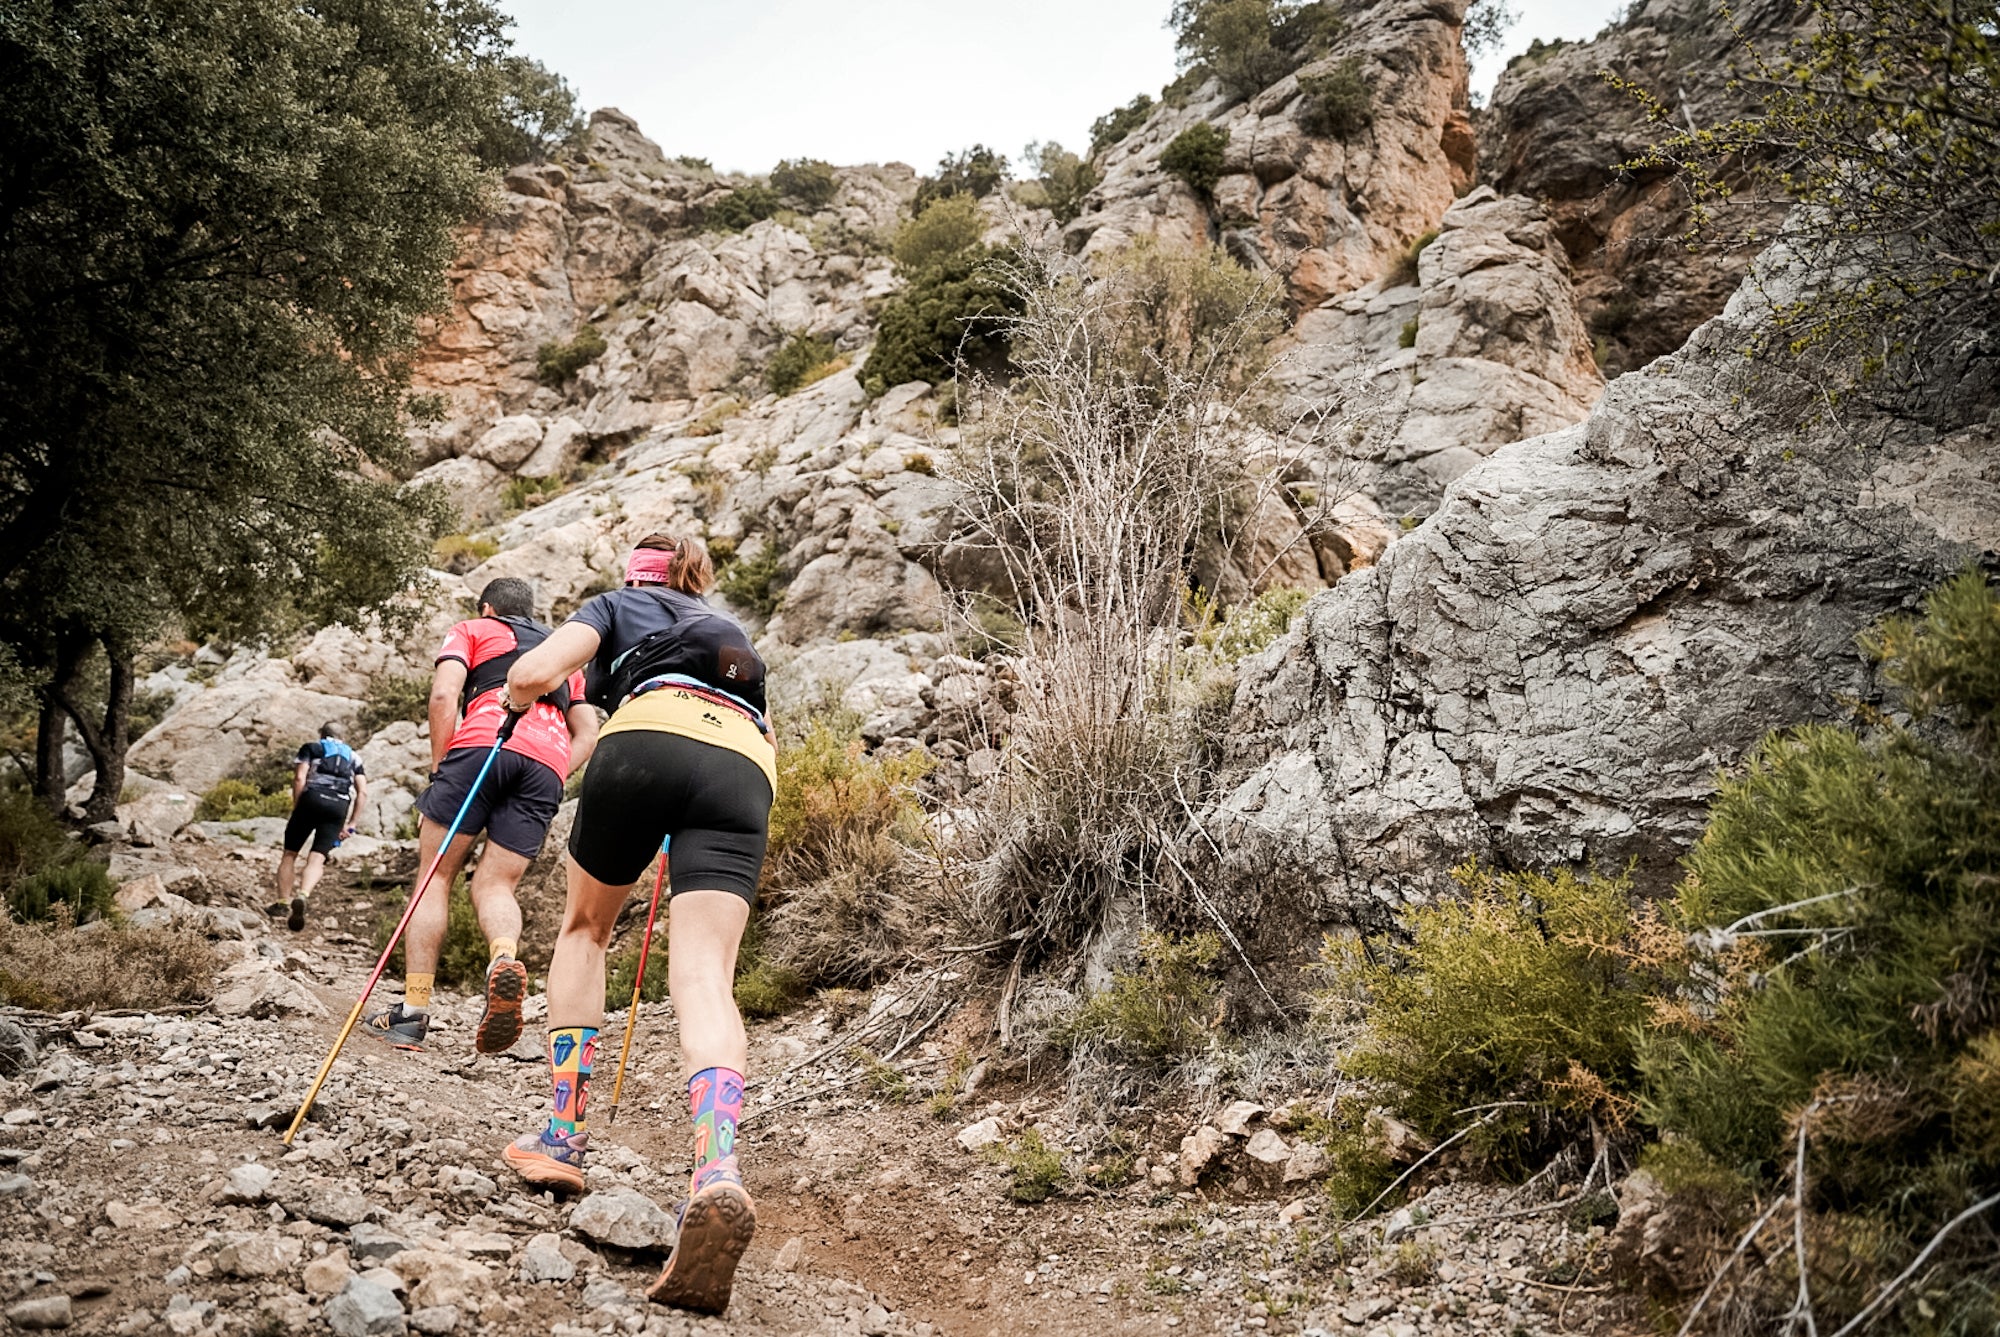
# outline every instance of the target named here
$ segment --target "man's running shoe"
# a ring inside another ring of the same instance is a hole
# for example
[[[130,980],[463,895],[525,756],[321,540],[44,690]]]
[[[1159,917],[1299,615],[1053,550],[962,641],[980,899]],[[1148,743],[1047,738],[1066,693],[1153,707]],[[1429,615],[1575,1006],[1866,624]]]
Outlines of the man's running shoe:
[[[302,931],[306,925],[306,913],[307,903],[305,897],[295,896],[290,901],[287,927],[292,931]]]
[[[730,1300],[734,1273],[755,1231],[755,1206],[742,1184],[733,1154],[707,1171],[697,1192],[680,1208],[678,1238],[661,1274],[647,1291],[649,1300],[712,1315],[722,1315]]]
[[[503,1159],[531,1184],[571,1192],[581,1192],[584,1186],[584,1166],[589,1137],[588,1131],[565,1138],[558,1134],[552,1138],[546,1124],[542,1130],[526,1134],[511,1143],[503,1152]]]
[[[400,1003],[393,1007],[366,1017],[362,1023],[363,1032],[394,1047],[413,1052],[422,1052],[428,1025],[428,1013],[407,1014]]]
[[[486,979],[485,1005],[475,1033],[475,1049],[481,1054],[498,1054],[515,1045],[522,1032],[522,1006],[528,989],[528,974],[524,965],[512,957],[503,955],[490,964]]]

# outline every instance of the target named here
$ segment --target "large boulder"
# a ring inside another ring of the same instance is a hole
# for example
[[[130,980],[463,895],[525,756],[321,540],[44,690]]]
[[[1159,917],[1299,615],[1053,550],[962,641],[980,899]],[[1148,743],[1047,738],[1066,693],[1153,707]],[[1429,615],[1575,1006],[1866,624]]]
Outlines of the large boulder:
[[[1821,380],[1739,352],[1768,295],[1798,291],[1799,265],[1775,253],[1723,315],[1646,373],[1616,380],[1585,424],[1502,448],[1450,486],[1436,512],[1380,560],[1310,603],[1289,634],[1245,668],[1229,731],[1227,785],[1203,820],[1240,895],[1233,912],[1298,943],[1298,920],[1383,922],[1399,907],[1446,889],[1445,870],[1470,857],[1531,867],[1637,859],[1643,881],[1660,887],[1703,824],[1716,773],[1773,727],[1845,716],[1844,702],[1876,690],[1854,637],[1886,613],[1906,608],[1966,562],[2000,553],[2000,451],[1984,402],[1964,386],[1925,387],[1925,400],[1825,415]],[[1954,430],[1917,425],[1943,420],[1970,424]]]

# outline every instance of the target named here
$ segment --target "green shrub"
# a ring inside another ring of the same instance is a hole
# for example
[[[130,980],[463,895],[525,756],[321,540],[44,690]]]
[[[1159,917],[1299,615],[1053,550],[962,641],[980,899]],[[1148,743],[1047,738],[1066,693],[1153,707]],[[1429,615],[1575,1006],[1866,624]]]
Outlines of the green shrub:
[[[429,677],[420,675],[388,675],[371,680],[358,721],[362,733],[373,734],[393,723],[401,721],[422,722],[427,719],[431,681]]]
[[[442,895],[448,896],[447,928],[434,978],[439,986],[466,991],[483,987],[490,956],[487,941],[481,929],[463,876],[455,879],[448,890],[434,882],[425,892],[426,898]],[[374,939],[377,953],[386,946],[401,917],[407,902],[402,902],[392,911],[386,911],[378,917]],[[399,973],[406,970],[404,945],[400,940],[391,958],[390,969]]]
[[[689,155],[679,155],[673,160],[682,168],[699,173],[713,173],[714,169],[711,161],[704,157]]]
[[[1360,57],[1342,59],[1330,72],[1299,76],[1298,82],[1303,99],[1300,125],[1309,134],[1343,140],[1351,138],[1371,122],[1375,91],[1373,82],[1363,72]]]
[[[733,603],[764,617],[772,616],[782,602],[783,588],[781,556],[774,544],[766,541],[752,556],[741,556],[723,565],[716,580],[716,589]]]
[[[585,324],[570,341],[548,341],[540,345],[537,351],[537,376],[544,385],[559,387],[604,353],[608,346],[604,337],[594,326]]]
[[[738,1009],[747,1020],[779,1016],[790,1010],[807,992],[805,982],[787,966],[773,960],[765,950],[761,923],[754,918],[739,948],[733,993]]]
[[[765,376],[770,389],[779,396],[786,396],[830,373],[840,359],[833,340],[825,336],[815,336],[800,332],[791,335],[773,355],[767,366]]]
[[[780,161],[770,174],[770,186],[783,198],[807,213],[813,213],[830,205],[838,193],[839,183],[831,165],[818,159],[801,158]]]
[[[1420,318],[1413,315],[1402,327],[1399,333],[1398,340],[1399,348],[1410,349],[1415,347],[1420,329]]]
[[[82,848],[62,823],[26,789],[0,786],[0,887],[10,891],[18,882],[47,868],[81,856]]]
[[[783,207],[778,192],[765,185],[753,182],[736,188],[715,204],[708,207],[704,222],[723,231],[740,232],[757,222],[772,218]]]
[[[509,513],[517,513],[534,507],[564,491],[565,483],[561,478],[553,476],[538,478],[513,477],[503,486],[502,501],[504,509]]]
[[[1024,156],[1039,178],[1034,184],[1039,190],[1042,206],[1050,209],[1059,224],[1066,224],[1080,214],[1084,199],[1099,182],[1099,174],[1089,161],[1063,148],[1059,143],[1049,141],[1029,144]]]
[[[1276,587],[1265,591],[1249,603],[1220,614],[1198,594],[1190,599],[1190,614],[1197,627],[1196,643],[1223,663],[1232,665],[1268,647],[1288,630],[1292,622],[1311,597],[1311,592],[1293,587]]]
[[[608,1011],[622,1010],[630,1005],[639,963],[639,949],[636,945],[607,961],[605,1005]],[[661,920],[646,965],[646,975],[641,992],[641,1004],[656,1004],[668,1000],[667,947],[665,920]],[[650,887],[642,884],[641,890],[650,895]]]
[[[697,417],[684,431],[685,436],[696,438],[720,435],[725,423],[742,412],[745,406],[742,401],[734,398],[725,398],[714,404]]]
[[[39,870],[13,883],[7,894],[8,908],[15,919],[25,922],[49,920],[53,905],[67,905],[71,922],[82,923],[104,917],[110,912],[116,888],[105,865],[83,858],[71,858],[47,864]]]
[[[1467,864],[1453,872],[1463,895],[1409,913],[1409,941],[1328,939],[1321,960],[1338,996],[1362,1004],[1363,1036],[1344,1063],[1349,1073],[1380,1085],[1403,1118],[1435,1140],[1457,1133],[1469,1122],[1464,1111],[1510,1101],[1519,1106],[1487,1114],[1484,1128],[1466,1144],[1504,1171],[1516,1170],[1594,1120],[1613,1129],[1627,1123],[1638,1093],[1637,1037],[1677,941],[1650,908],[1633,911],[1629,877],[1499,872]]]
[[[461,534],[450,534],[437,539],[433,549],[433,559],[438,568],[454,574],[462,575],[499,553],[498,543],[486,537],[471,537]]]
[[[917,270],[883,308],[873,348],[861,371],[862,383],[871,395],[905,382],[924,381],[936,384],[956,374],[961,365],[992,373],[1006,367],[1008,321],[1022,308],[1019,294],[1006,282],[987,247],[977,246]]]
[[[865,1047],[856,1046],[849,1049],[849,1057],[860,1065],[864,1082],[871,1094],[887,1103],[896,1104],[906,1103],[911,1093],[909,1079],[904,1073]]]
[[[2000,591],[1969,572],[1931,594],[1920,619],[1893,619],[1863,641],[1912,719],[1872,713],[1866,733],[1815,725],[1771,736],[1721,788],[1675,907],[1677,926],[1705,948],[1675,1009],[1645,1043],[1647,1118],[1672,1138],[1703,1153],[1717,1171],[1788,1193],[1804,1137],[1811,1280],[1821,1327],[1848,1319],[1950,1219],[2000,1189],[2000,1000],[1987,973],[2000,954],[2000,650]],[[1983,1221],[1975,1238],[1947,1241],[1888,1326],[1894,1331],[1932,1333],[1922,1309],[1994,1321],[2000,1264]],[[1790,1301],[1794,1282],[1780,1272],[1768,1278],[1773,1315]]]
[[[996,1144],[991,1150],[992,1157],[1009,1169],[1008,1195],[1016,1202],[1037,1203],[1047,1200],[1060,1186],[1066,1175],[1059,1154],[1048,1146],[1038,1130],[1030,1128],[1011,1144]]]
[[[1091,141],[1089,157],[1093,160],[1143,126],[1152,113],[1155,103],[1150,95],[1141,93],[1130,102],[1096,119],[1091,126]]]
[[[218,782],[203,794],[197,805],[194,816],[196,821],[239,821],[265,817],[286,817],[291,813],[292,801],[289,789],[269,790],[242,778],[227,778]]]
[[[129,737],[136,742],[163,720],[174,704],[175,696],[171,690],[135,689],[132,695],[128,718]]]
[[[1181,132],[1162,151],[1159,160],[1162,169],[1180,179],[1204,199],[1209,198],[1223,173],[1224,153],[1228,143],[1228,135],[1212,124],[1203,120]]]
[[[978,248],[987,226],[986,214],[972,195],[957,195],[944,200],[900,226],[891,250],[898,268],[907,276],[955,259]]]
[[[920,180],[912,207],[913,215],[920,215],[938,201],[962,195],[977,199],[992,194],[1006,177],[1008,164],[1007,157],[976,143],[971,149],[941,158],[936,175]]]
[[[1176,0],[1170,19],[1183,64],[1210,68],[1236,97],[1247,96],[1268,87],[1305,62],[1323,54],[1345,26],[1332,0],[1297,3],[1293,0]]]
[[[842,712],[810,712],[779,750],[777,791],[770,815],[766,868],[775,886],[811,883],[837,873],[857,842],[883,836],[915,837],[924,817],[911,788],[931,770],[932,758],[921,750],[890,758],[868,755],[858,733],[858,722]]]
[[[1221,956],[1222,940],[1215,933],[1200,933],[1182,939],[1147,931],[1140,936],[1138,970],[1132,973],[1115,973],[1110,988],[1089,997],[1063,1031],[1062,1038],[1070,1043],[1092,1038],[1128,1058],[1160,1064],[1203,1050],[1209,1042],[1222,988],[1214,970]]]
[[[1397,255],[1387,274],[1387,286],[1392,287],[1418,283],[1419,274],[1419,259],[1422,253],[1440,234],[1434,227],[1417,236]]]

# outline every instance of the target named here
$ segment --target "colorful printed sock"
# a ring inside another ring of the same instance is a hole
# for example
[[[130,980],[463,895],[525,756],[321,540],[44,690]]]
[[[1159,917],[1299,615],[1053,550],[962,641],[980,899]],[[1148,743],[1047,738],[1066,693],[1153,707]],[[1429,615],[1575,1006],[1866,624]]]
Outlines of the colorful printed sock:
[[[548,1038],[553,1084],[552,1113],[544,1137],[549,1142],[565,1141],[583,1132],[586,1126],[587,1089],[594,1058],[597,1029],[585,1027],[552,1028]]]
[[[412,973],[405,976],[403,1008],[405,1014],[429,1011],[434,984],[434,973]]]
[[[506,938],[494,938],[489,945],[489,965],[503,957],[515,957],[517,953],[517,940]]]
[[[741,1117],[744,1087],[744,1076],[735,1070],[717,1067],[702,1070],[689,1081],[689,1098],[694,1127],[694,1167],[692,1178],[693,1191],[698,1193],[718,1168],[733,1170],[737,1127]]]

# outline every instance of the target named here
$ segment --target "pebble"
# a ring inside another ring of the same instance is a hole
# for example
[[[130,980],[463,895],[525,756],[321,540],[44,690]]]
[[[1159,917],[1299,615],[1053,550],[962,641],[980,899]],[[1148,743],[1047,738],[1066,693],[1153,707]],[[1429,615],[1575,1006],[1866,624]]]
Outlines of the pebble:
[[[562,1252],[559,1239],[555,1234],[543,1233],[533,1237],[523,1249],[518,1266],[519,1274],[522,1280],[531,1283],[545,1282],[566,1283],[575,1276],[575,1265]]]
[[[354,1224],[348,1233],[353,1257],[360,1262],[381,1262],[412,1246],[407,1240],[386,1228],[363,1221]]]
[[[247,1163],[235,1167],[229,1173],[219,1200],[226,1204],[256,1205],[269,1198],[276,1176],[274,1171],[255,1163]]]
[[[73,1320],[71,1298],[64,1293],[27,1299],[8,1306],[5,1311],[6,1318],[13,1327],[29,1330],[49,1330],[69,1327]]]
[[[318,1190],[310,1196],[301,1214],[307,1219],[326,1226],[344,1228],[352,1227],[366,1221],[373,1213],[373,1209],[365,1197],[354,1189],[344,1186],[333,1186]]]
[[[346,1248],[338,1248],[306,1265],[302,1276],[306,1292],[321,1297],[328,1297],[338,1293],[354,1274]]]
[[[408,1315],[408,1326],[418,1333],[437,1335],[452,1333],[458,1326],[461,1318],[459,1307],[452,1305],[437,1305],[416,1309]]]
[[[0,1176],[0,1199],[26,1198],[33,1194],[36,1186],[34,1180],[28,1175],[16,1173]]]
[[[572,1211],[569,1224],[576,1233],[602,1244],[633,1251],[665,1251],[671,1249],[676,1233],[675,1221],[647,1196],[629,1188],[615,1188],[591,1193],[581,1200]]]
[[[1000,1120],[996,1117],[987,1117],[967,1126],[958,1133],[956,1139],[959,1145],[968,1152],[978,1152],[1000,1141]]]
[[[403,1305],[394,1292],[362,1276],[352,1277],[325,1308],[324,1319],[337,1337],[400,1337],[408,1330]]]

